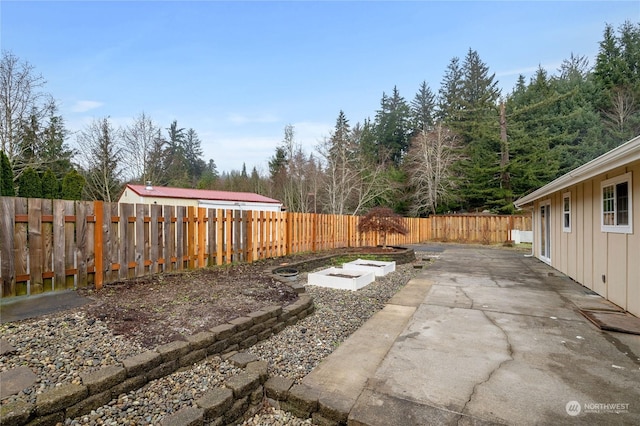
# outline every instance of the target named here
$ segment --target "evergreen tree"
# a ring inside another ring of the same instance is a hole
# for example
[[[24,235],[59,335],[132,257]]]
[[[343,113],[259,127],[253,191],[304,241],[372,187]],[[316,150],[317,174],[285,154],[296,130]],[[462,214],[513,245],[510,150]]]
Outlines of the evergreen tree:
[[[73,169],[64,176],[62,183],[61,198],[67,200],[80,200],[82,196],[86,182],[85,178],[77,171],[77,170]]]
[[[42,180],[42,198],[49,199],[55,199],[59,198],[60,194],[60,190],[58,180],[55,175],[51,169],[47,169],[43,175]]]
[[[463,74],[458,57],[453,57],[448,65],[439,90],[438,111],[438,118],[445,123],[458,121],[460,117],[459,115],[462,109],[461,102],[461,96],[463,80]]]
[[[408,149],[410,135],[412,131],[410,120],[410,110],[408,105],[402,96],[400,96],[398,89],[394,87],[392,94],[389,98],[384,92],[381,102],[381,108],[377,111],[375,123],[375,132],[377,145],[378,161],[382,162],[387,155],[392,165],[399,166],[403,156]]]
[[[42,183],[41,179],[36,171],[32,168],[28,167],[19,178],[18,196],[28,198],[42,198]]]
[[[470,49],[459,72],[462,77],[460,81],[445,79],[446,84],[456,90],[457,98],[449,97],[448,113],[445,121],[454,132],[460,135],[465,150],[463,158],[457,165],[457,173],[463,176],[458,195],[463,201],[462,207],[467,210],[475,210],[489,208],[499,211],[509,204],[511,190],[502,183],[501,157],[503,146],[500,139],[499,117],[497,107],[499,92],[494,74],[489,74],[489,68],[480,58],[477,52]],[[454,74],[455,66],[452,60],[450,73]],[[449,89],[450,94],[455,93]]]
[[[68,135],[68,132],[65,126],[63,117],[57,114],[57,108],[53,107],[49,115],[48,121],[42,132],[42,137],[39,150],[39,159],[43,167],[50,169],[56,177],[59,182],[72,167],[71,160],[75,153],[68,145],[65,141]]]
[[[414,134],[423,131],[428,131],[433,128],[436,109],[436,99],[435,95],[431,90],[426,81],[423,81],[414,99],[411,103],[411,124]]]
[[[203,152],[200,139],[194,129],[190,128],[186,133],[184,139],[182,152],[184,152],[186,162],[188,166],[188,173],[191,181],[196,182],[199,180],[206,167],[206,163],[202,159]]]
[[[184,128],[179,128],[175,119],[167,129],[168,135],[166,142],[166,148],[164,152],[164,168],[166,175],[165,184],[176,187],[186,187],[190,186],[189,171],[190,170],[185,151],[185,141],[186,137]]]
[[[15,196],[15,191],[13,177],[13,172],[10,161],[4,151],[0,151],[0,196],[7,196],[11,197]]]
[[[630,139],[640,133],[640,24],[625,22],[620,28],[617,36],[611,24],[606,26],[597,57],[594,72],[594,80],[597,88],[601,94],[596,103],[601,112],[606,128],[607,147],[612,148]]]

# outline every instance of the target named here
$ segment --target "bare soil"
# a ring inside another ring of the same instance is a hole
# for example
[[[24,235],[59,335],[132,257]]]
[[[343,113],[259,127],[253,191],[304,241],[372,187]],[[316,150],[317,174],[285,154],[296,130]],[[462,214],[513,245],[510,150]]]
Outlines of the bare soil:
[[[362,249],[340,249],[335,251],[291,256],[248,263],[233,264],[175,273],[159,274],[106,284],[101,290],[83,289],[81,294],[91,299],[90,303],[81,308],[89,319],[99,319],[105,322],[114,334],[124,336],[150,349],[183,337],[203,331],[271,305],[285,306],[297,300],[298,296],[288,285],[272,277],[269,270],[278,266],[331,254],[347,254],[361,252],[373,253],[381,248],[368,248]]]

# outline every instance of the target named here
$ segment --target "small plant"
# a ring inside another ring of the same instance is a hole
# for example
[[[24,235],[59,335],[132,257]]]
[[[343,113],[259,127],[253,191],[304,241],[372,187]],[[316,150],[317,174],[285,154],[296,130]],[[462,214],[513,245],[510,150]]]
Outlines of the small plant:
[[[366,215],[362,217],[358,225],[358,230],[360,233],[369,232],[379,232],[381,239],[383,248],[387,249],[386,242],[387,234],[397,234],[406,235],[408,232],[405,226],[403,217],[395,213],[392,209],[384,207],[373,207]]]

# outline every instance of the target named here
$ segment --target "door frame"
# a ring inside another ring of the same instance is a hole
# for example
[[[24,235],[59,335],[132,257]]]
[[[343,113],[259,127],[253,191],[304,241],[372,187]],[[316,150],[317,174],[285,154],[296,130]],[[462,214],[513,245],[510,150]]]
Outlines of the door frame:
[[[541,201],[538,207],[539,211],[539,236],[538,240],[539,242],[538,246],[540,259],[546,263],[551,264],[551,249],[552,245],[551,242],[552,236],[551,203],[551,199],[546,199],[548,200]]]

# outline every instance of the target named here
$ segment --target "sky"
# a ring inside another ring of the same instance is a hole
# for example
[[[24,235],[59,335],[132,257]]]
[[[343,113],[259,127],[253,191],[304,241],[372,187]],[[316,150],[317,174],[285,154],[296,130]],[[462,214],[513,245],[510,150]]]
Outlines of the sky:
[[[640,22],[640,1],[310,1],[21,1],[1,0],[0,5],[0,46],[32,65],[48,81],[44,89],[56,99],[70,134],[68,143],[73,148],[77,132],[81,131],[93,120],[109,116],[115,127],[128,125],[143,112],[164,130],[176,119],[179,127],[195,129],[201,141],[205,160],[213,159],[219,172],[255,168],[266,175],[269,159],[283,139],[285,126],[293,125],[295,141],[309,154],[330,134],[342,109],[351,125],[376,116],[383,93],[390,94],[396,86],[400,94],[410,103],[423,81],[437,94],[445,71],[453,56],[463,60],[470,49],[475,50],[497,80],[504,96],[511,92],[520,73],[529,79],[539,66],[554,75],[562,62],[573,54],[586,56],[593,66],[606,23],[618,28],[624,21]]]

